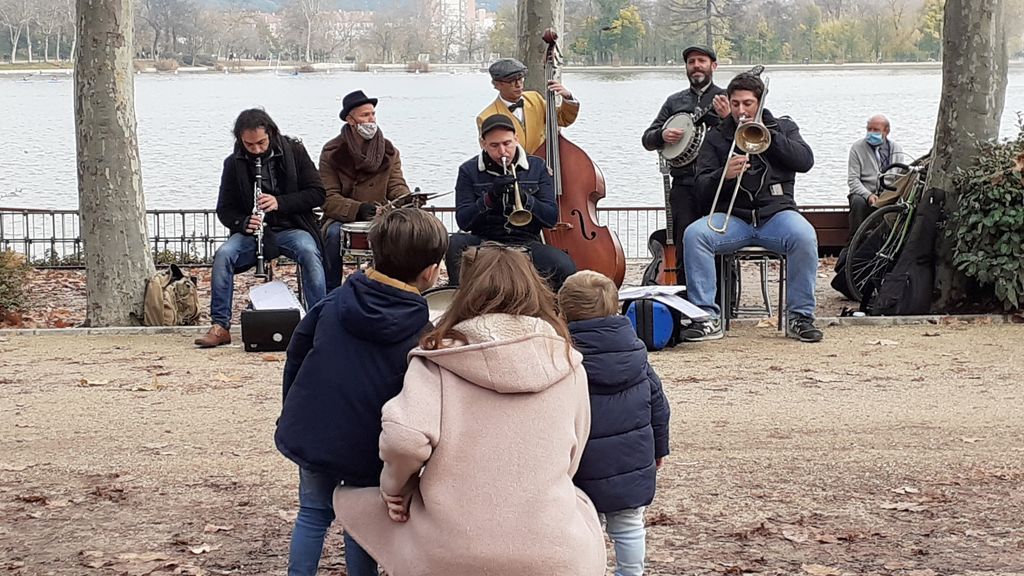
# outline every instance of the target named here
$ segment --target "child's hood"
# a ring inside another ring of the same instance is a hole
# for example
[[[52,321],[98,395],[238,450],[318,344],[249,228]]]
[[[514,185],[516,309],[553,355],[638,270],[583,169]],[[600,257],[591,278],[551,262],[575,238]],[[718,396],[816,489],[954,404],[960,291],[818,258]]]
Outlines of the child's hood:
[[[338,319],[349,333],[360,339],[373,342],[390,343],[400,342],[420,333],[429,323],[429,311],[426,301],[421,295],[370,279],[361,272],[349,277],[339,291]]]
[[[465,337],[465,342],[451,342],[449,347],[433,350],[414,349],[411,354],[425,357],[443,368],[480,387],[503,393],[529,393],[541,391],[566,378],[575,370],[582,370],[581,357],[573,349],[567,357],[567,345],[550,324],[539,318],[501,314],[488,314],[461,322],[453,327]]]
[[[645,378],[648,359],[645,346],[637,337],[634,329],[628,318],[620,315],[571,322],[569,326],[574,346],[583,356],[583,364],[588,374],[588,381],[591,392],[601,394],[613,394],[634,386]]]

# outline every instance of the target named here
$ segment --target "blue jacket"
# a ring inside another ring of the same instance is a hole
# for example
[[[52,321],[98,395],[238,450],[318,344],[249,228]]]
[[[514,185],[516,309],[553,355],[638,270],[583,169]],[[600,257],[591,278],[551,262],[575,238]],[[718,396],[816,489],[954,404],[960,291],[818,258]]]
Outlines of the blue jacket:
[[[371,279],[363,273],[355,274],[310,310],[296,328],[288,348],[283,379],[284,402],[275,437],[276,444],[281,453],[305,469],[334,475],[349,485],[377,486],[383,465],[379,458],[378,442],[381,431],[381,413],[383,405],[400,392],[407,367],[407,356],[429,323],[427,303],[421,295]]]
[[[574,481],[591,499],[599,512],[606,513],[649,505],[655,495],[656,473],[655,459],[669,454],[669,429],[670,409],[659,378],[648,362],[646,350],[626,316],[614,316],[571,322],[569,326],[575,348],[582,353],[589,384],[591,407],[591,432]]]
[[[511,190],[501,190],[499,196],[506,201],[492,207],[486,205],[484,197],[494,185],[494,181],[501,173],[489,169],[484,160],[485,152],[465,162],[460,166],[456,184],[456,220],[460,229],[488,240],[506,241],[511,239],[530,240],[540,240],[540,230],[554,226],[558,220],[558,206],[551,177],[542,158],[527,155],[521,145],[515,164],[521,200],[525,209],[533,213],[534,219],[527,225],[522,227],[507,225],[507,216],[513,209]]]

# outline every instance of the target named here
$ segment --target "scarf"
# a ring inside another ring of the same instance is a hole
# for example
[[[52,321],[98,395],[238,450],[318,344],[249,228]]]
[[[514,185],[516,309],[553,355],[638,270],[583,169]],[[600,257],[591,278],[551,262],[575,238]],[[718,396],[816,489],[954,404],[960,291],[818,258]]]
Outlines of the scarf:
[[[380,169],[385,153],[385,140],[379,127],[373,138],[368,141],[364,139],[346,123],[342,128],[341,134],[350,155],[353,160],[353,166],[357,172],[376,173]]]

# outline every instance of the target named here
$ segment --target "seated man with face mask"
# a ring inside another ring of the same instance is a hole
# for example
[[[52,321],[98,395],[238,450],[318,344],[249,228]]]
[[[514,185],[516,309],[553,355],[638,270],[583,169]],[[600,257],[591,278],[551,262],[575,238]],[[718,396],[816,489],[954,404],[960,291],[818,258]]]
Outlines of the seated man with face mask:
[[[899,144],[889,139],[890,122],[884,115],[878,114],[867,120],[865,137],[857,140],[851,147],[849,155],[848,170],[849,202],[850,206],[849,223],[849,233],[851,238],[865,218],[875,209],[875,204],[883,190],[879,184],[882,169],[894,162],[907,163],[910,159]]]
[[[376,123],[376,106],[379,99],[367,97],[363,91],[357,90],[345,96],[339,117],[344,121],[340,134],[324,145],[319,161],[320,176],[326,191],[326,199],[323,205],[324,219],[322,230],[325,237],[325,265],[326,287],[329,292],[340,285],[342,273],[341,253],[341,223],[372,220],[380,205],[411,192],[403,175],[399,152],[392,142],[385,138]]]

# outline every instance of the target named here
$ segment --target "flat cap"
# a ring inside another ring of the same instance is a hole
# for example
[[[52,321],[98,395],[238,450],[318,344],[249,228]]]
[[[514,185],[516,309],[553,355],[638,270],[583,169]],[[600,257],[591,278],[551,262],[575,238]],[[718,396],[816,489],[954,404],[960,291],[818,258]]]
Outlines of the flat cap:
[[[504,58],[498,60],[491,65],[488,70],[492,80],[511,80],[525,75],[527,71],[527,67],[521,62],[512,58]]]
[[[712,62],[717,62],[717,55],[713,49],[702,45],[691,45],[684,50],[683,55],[684,61],[687,60],[690,54],[696,52],[706,55]]]
[[[515,132],[515,127],[512,121],[508,116],[501,114],[493,114],[485,119],[481,124],[480,133],[480,137],[483,138],[489,131],[499,128],[503,128]]]

